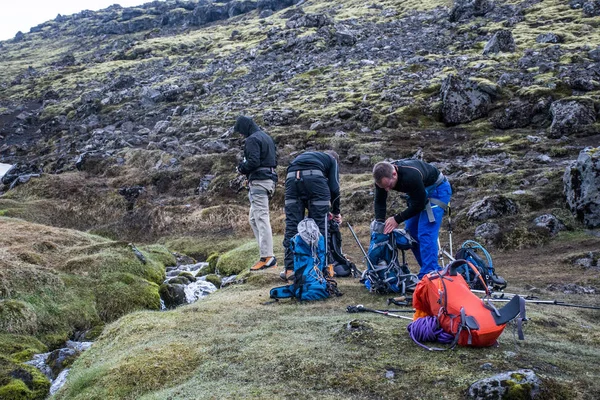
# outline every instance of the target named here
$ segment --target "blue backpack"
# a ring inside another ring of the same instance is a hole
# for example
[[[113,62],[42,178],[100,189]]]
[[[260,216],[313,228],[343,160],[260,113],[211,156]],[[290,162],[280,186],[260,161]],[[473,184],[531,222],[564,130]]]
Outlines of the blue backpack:
[[[408,290],[413,289],[418,281],[417,276],[411,273],[406,262],[405,255],[405,251],[411,248],[416,242],[407,232],[401,229],[396,229],[390,234],[383,234],[384,222],[373,221],[371,225],[371,238],[368,253],[368,259],[367,268],[363,274],[361,281],[369,291],[383,294],[388,293],[399,293],[403,294]],[[398,250],[400,250],[402,255],[401,263],[398,258]]]
[[[482,245],[472,240],[467,240],[456,253],[455,260],[466,260],[470,264],[463,264],[455,270],[461,274],[471,289],[483,290],[487,287],[491,287],[495,290],[503,290],[507,285],[505,279],[497,275],[494,268],[490,254]]]
[[[299,223],[299,233],[292,238],[290,245],[294,259],[294,283],[290,285],[273,288],[270,292],[270,297],[276,299],[289,298],[294,297],[302,301],[318,300],[328,298],[330,295],[331,280],[326,279],[323,273],[326,263],[325,239],[319,232],[316,223],[311,218],[307,218]],[[302,232],[307,230],[312,232],[310,240],[304,241]],[[301,228],[304,224],[304,230]]]

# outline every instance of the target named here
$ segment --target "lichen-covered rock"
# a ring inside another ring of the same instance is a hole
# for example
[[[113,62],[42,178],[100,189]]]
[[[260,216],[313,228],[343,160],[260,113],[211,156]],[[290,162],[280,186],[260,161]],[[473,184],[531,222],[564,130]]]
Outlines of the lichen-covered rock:
[[[535,226],[546,229],[553,236],[566,229],[565,225],[555,216],[551,214],[545,214],[539,216],[535,218],[533,222]]]
[[[489,219],[507,215],[513,215],[518,213],[518,206],[513,200],[501,195],[495,196],[487,196],[473,204],[467,213],[468,219],[472,221],[485,221]]]
[[[456,22],[474,17],[483,16],[494,8],[493,2],[489,0],[454,0],[454,4],[450,12],[449,19],[452,22]]]
[[[580,152],[579,156],[576,161],[566,168],[563,178],[564,191],[568,206],[575,215],[581,221],[589,228],[595,228],[600,227],[600,147],[595,148],[587,148]]]
[[[476,382],[471,385],[468,390],[468,398],[474,400],[505,399],[534,399],[540,392],[541,381],[533,371],[529,370],[518,370],[516,371],[502,373]]]
[[[562,43],[563,39],[561,35],[556,34],[552,32],[547,32],[549,33],[545,33],[539,34],[536,38],[536,42],[541,43]]]
[[[502,52],[514,52],[516,48],[514,40],[511,31],[503,29],[496,32],[485,46],[483,51],[483,55],[484,55]]]
[[[588,126],[596,122],[596,113],[593,102],[587,99],[576,100],[568,99],[566,100],[559,100],[552,103],[550,107],[550,111],[553,117],[552,123],[550,127],[549,137],[556,138],[566,135],[570,135],[582,131]]]
[[[487,115],[492,101],[492,96],[488,93],[480,89],[479,85],[475,82],[468,80],[462,80],[454,75],[450,75],[443,80],[441,88],[442,104],[442,114],[443,120],[446,124],[453,125],[472,121]]]
[[[482,239],[486,243],[494,243],[498,238],[500,234],[500,226],[494,223],[486,222],[476,227],[475,232],[475,236],[478,240]]]
[[[283,126],[290,125],[295,122],[296,117],[301,113],[297,110],[287,109],[278,110],[272,109],[264,112],[263,117],[265,124],[270,125],[274,125]]]
[[[490,119],[491,123],[495,128],[504,129],[522,128],[530,125],[537,126],[546,126],[550,123],[549,106],[550,102],[543,98],[534,103],[529,101],[519,100],[512,101],[502,108],[493,112]]]

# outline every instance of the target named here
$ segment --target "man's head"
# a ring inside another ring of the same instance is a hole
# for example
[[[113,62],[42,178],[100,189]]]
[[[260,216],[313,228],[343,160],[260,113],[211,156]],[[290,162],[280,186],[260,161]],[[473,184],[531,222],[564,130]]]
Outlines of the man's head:
[[[324,153],[332,157],[336,162],[339,166],[339,154],[333,150],[328,150],[324,151]]]
[[[375,183],[377,186],[387,191],[389,191],[396,186],[398,178],[397,172],[395,168],[391,163],[387,162],[379,162],[374,166],[373,171],[373,175]]]
[[[239,116],[237,119],[233,129],[234,131],[246,137],[250,136],[254,132],[260,130],[260,129],[253,120],[249,117],[243,116]]]

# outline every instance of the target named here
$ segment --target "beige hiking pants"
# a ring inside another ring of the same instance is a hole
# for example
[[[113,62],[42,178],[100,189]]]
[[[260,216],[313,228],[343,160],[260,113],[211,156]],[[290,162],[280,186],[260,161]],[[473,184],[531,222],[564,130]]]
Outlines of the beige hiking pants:
[[[275,191],[275,183],[271,180],[254,180],[249,182],[249,195],[250,205],[249,220],[250,224],[258,243],[260,252],[260,257],[269,257],[274,255],[273,250],[273,241],[269,213],[269,199]]]

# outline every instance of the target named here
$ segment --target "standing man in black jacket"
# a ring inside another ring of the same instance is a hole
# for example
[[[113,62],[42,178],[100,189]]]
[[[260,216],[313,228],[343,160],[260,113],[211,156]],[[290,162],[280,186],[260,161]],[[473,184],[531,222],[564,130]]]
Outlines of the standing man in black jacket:
[[[259,128],[251,118],[244,116],[238,116],[233,131],[239,133],[245,137],[244,152],[244,158],[237,168],[240,173],[246,175],[248,181],[250,206],[249,221],[259,246],[260,258],[250,269],[254,271],[277,266],[273,250],[273,240],[269,214],[269,199],[274,193],[277,176],[275,169],[277,165],[276,147],[272,138]]]
[[[282,279],[286,280],[293,274],[294,266],[293,256],[290,246],[291,239],[298,233],[297,229],[299,222],[304,219],[306,210],[308,210],[308,217],[314,219],[318,226],[321,234],[326,237],[325,228],[331,204],[331,211],[336,222],[341,223],[342,219],[340,212],[340,193],[338,163],[340,158],[335,151],[328,151],[322,152],[305,152],[296,157],[291,163],[287,170],[285,185],[285,204],[286,226],[283,244],[285,252],[285,269],[280,275]]]
[[[406,230],[419,242],[411,249],[421,269],[418,275],[419,279],[429,272],[440,269],[438,262],[438,236],[443,216],[451,197],[452,192],[450,184],[446,178],[437,168],[432,165],[416,159],[408,159],[391,162],[378,162],[373,169],[373,175],[375,182],[374,209],[376,220],[385,221],[384,233],[388,234],[398,227],[399,223],[405,222]],[[386,205],[387,195],[390,190],[402,192],[408,194],[408,208],[386,219]]]

